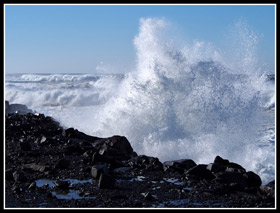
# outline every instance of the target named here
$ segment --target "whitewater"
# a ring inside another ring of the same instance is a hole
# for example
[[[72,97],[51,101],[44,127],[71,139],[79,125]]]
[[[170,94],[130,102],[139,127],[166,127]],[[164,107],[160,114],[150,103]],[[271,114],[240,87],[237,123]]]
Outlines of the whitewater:
[[[218,155],[231,161],[241,164],[247,170],[253,171],[260,175],[264,183],[275,179],[275,80],[268,77],[266,68],[260,64],[257,54],[257,36],[247,28],[245,23],[238,23],[235,27],[235,33],[231,41],[234,49],[228,54],[223,51],[204,41],[182,42],[176,42],[170,31],[170,23],[164,19],[148,18],[141,18],[139,28],[139,32],[134,38],[137,60],[134,70],[124,70],[124,74],[105,74],[99,73],[77,74],[5,74],[5,99],[11,103],[25,104],[29,108],[54,118],[65,128],[73,127],[88,134],[100,137],[108,137],[114,135],[122,135],[127,137],[133,148],[137,153],[157,157],[162,161],[181,159],[185,158],[192,159],[197,163],[207,163],[213,160]]]

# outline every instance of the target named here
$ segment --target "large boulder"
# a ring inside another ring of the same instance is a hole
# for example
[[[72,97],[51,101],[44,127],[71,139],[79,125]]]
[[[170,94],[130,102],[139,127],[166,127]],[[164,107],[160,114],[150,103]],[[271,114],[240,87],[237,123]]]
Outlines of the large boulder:
[[[206,168],[210,171],[214,173],[225,171],[227,167],[225,167],[227,166],[222,164],[216,163],[211,163],[209,164],[208,164]]]
[[[28,113],[32,113],[34,112],[25,105],[19,104],[9,104],[9,102],[7,101],[5,101],[5,115],[15,113],[19,113],[17,114],[23,115]]]
[[[233,172],[225,171],[226,172],[221,172],[216,174],[216,176],[222,183],[231,184],[237,184],[241,186],[243,187],[241,188],[247,187],[247,180],[242,174],[237,172]]]
[[[190,169],[185,173],[188,175],[192,175],[198,177],[200,179],[213,180],[215,178],[214,174],[207,169],[207,165],[203,164],[200,164]]]
[[[69,128],[65,130],[63,130],[62,134],[64,137],[73,138],[82,139],[93,143],[94,142],[99,139],[100,139],[100,138],[88,135],[73,128]]]
[[[246,178],[248,187],[257,187],[261,186],[262,182],[261,178],[259,177],[260,176],[251,171],[249,171],[244,174],[242,175]]]
[[[214,160],[214,163],[217,164],[224,165],[228,165],[229,164],[229,160],[221,158],[220,156],[216,156]]]
[[[158,170],[163,170],[163,165],[159,160],[158,158],[148,156],[144,155],[140,155],[138,156],[133,158],[129,160],[127,164],[131,167],[134,168],[145,170],[151,170],[155,171]]]
[[[207,167],[208,170],[214,173],[225,172],[225,171],[230,172],[237,172],[242,174],[246,172],[246,170],[240,165],[236,163],[230,162],[230,161],[219,156],[216,156],[213,163],[208,164]]]
[[[164,171],[169,172],[176,172],[183,173],[188,170],[192,168],[197,165],[193,160],[189,159],[180,159],[182,160],[167,161],[163,163]]]
[[[115,136],[111,137],[102,139],[96,141],[93,145],[98,151],[99,155],[102,156],[104,160],[109,160],[121,161],[128,160],[138,155],[133,151],[133,149],[128,141],[126,137],[120,136]]]

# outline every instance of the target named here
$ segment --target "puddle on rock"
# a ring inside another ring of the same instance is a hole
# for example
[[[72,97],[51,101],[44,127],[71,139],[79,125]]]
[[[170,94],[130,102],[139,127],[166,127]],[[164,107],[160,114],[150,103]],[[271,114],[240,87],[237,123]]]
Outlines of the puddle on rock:
[[[49,186],[47,187],[51,187],[51,188],[55,186],[54,181],[53,180],[45,179],[39,179],[35,181],[37,187],[39,187],[39,188],[44,186],[47,185]]]
[[[94,199],[97,197],[93,197],[87,196],[89,197],[84,197],[79,195],[79,191],[77,190],[71,190],[67,191],[56,191],[52,192],[52,195],[56,197],[58,199],[65,199],[69,200],[74,199],[76,200],[81,199]]]
[[[175,178],[163,178],[164,181],[175,184],[176,185],[183,185],[186,183],[182,182],[179,182],[179,179]]]
[[[74,190],[68,189],[70,190],[53,191],[51,192],[53,196],[54,196],[58,199],[69,199],[67,200],[76,199],[94,199],[97,197],[83,196],[78,195],[80,194],[79,190]],[[51,188],[55,187],[55,180],[43,179],[39,179],[35,181],[37,187],[41,188],[42,187],[47,185],[50,189]],[[65,181],[71,184],[72,185],[79,184],[92,183],[92,179],[85,180],[71,179],[64,179],[60,181]]]

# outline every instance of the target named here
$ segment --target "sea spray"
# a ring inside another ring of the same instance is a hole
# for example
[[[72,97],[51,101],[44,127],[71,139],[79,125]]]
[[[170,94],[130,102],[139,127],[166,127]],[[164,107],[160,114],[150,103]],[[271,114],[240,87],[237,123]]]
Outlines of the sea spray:
[[[252,170],[261,176],[264,183],[274,179],[275,163],[274,102],[275,104],[274,85],[267,81],[265,77],[266,72],[259,63],[256,48],[258,38],[243,22],[237,23],[232,30],[229,42],[231,49],[218,49],[206,41],[179,42],[169,29],[171,23],[163,19],[146,18],[140,20],[139,32],[134,41],[137,57],[136,68],[130,72],[122,75],[72,74],[31,74],[6,76],[5,99],[12,103],[26,104],[29,108],[53,117],[61,123],[65,128],[72,127],[89,134],[101,137],[108,137],[114,135],[126,135],[136,153],[157,157],[162,161],[184,158],[191,158],[197,163],[208,163],[218,155],[240,164],[248,170]]]
[[[256,63],[254,50],[255,40],[248,39],[245,35],[251,36],[247,29],[244,29],[245,33],[238,32],[241,36],[239,51],[238,57],[243,54],[243,60],[238,61],[238,65],[224,63],[228,60],[203,42],[196,41],[193,45],[182,45],[182,49],[176,49],[163,33],[167,24],[161,19],[148,19],[140,19],[140,30],[134,41],[137,52],[138,61],[136,71],[128,74],[120,86],[119,95],[111,99],[105,106],[101,121],[97,126],[96,133],[106,136],[113,134],[126,135],[136,151],[143,154],[159,157],[161,161],[183,158],[190,158],[199,163],[206,162],[219,155],[246,166],[247,169],[260,173],[264,172],[273,173],[274,167],[274,148],[265,150],[259,145],[262,141],[258,132],[261,128],[266,113],[263,108],[261,92],[263,81],[259,69],[255,69],[256,65],[250,63]]]

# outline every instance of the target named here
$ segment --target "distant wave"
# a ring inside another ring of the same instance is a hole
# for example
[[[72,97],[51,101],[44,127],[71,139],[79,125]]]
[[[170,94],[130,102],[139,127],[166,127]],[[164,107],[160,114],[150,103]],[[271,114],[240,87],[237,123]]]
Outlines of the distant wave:
[[[122,79],[124,75],[125,74],[11,74],[6,76],[6,82],[14,82],[18,83],[22,82],[26,83],[31,82],[70,82],[89,81],[96,81],[101,78],[105,76],[107,78]]]

